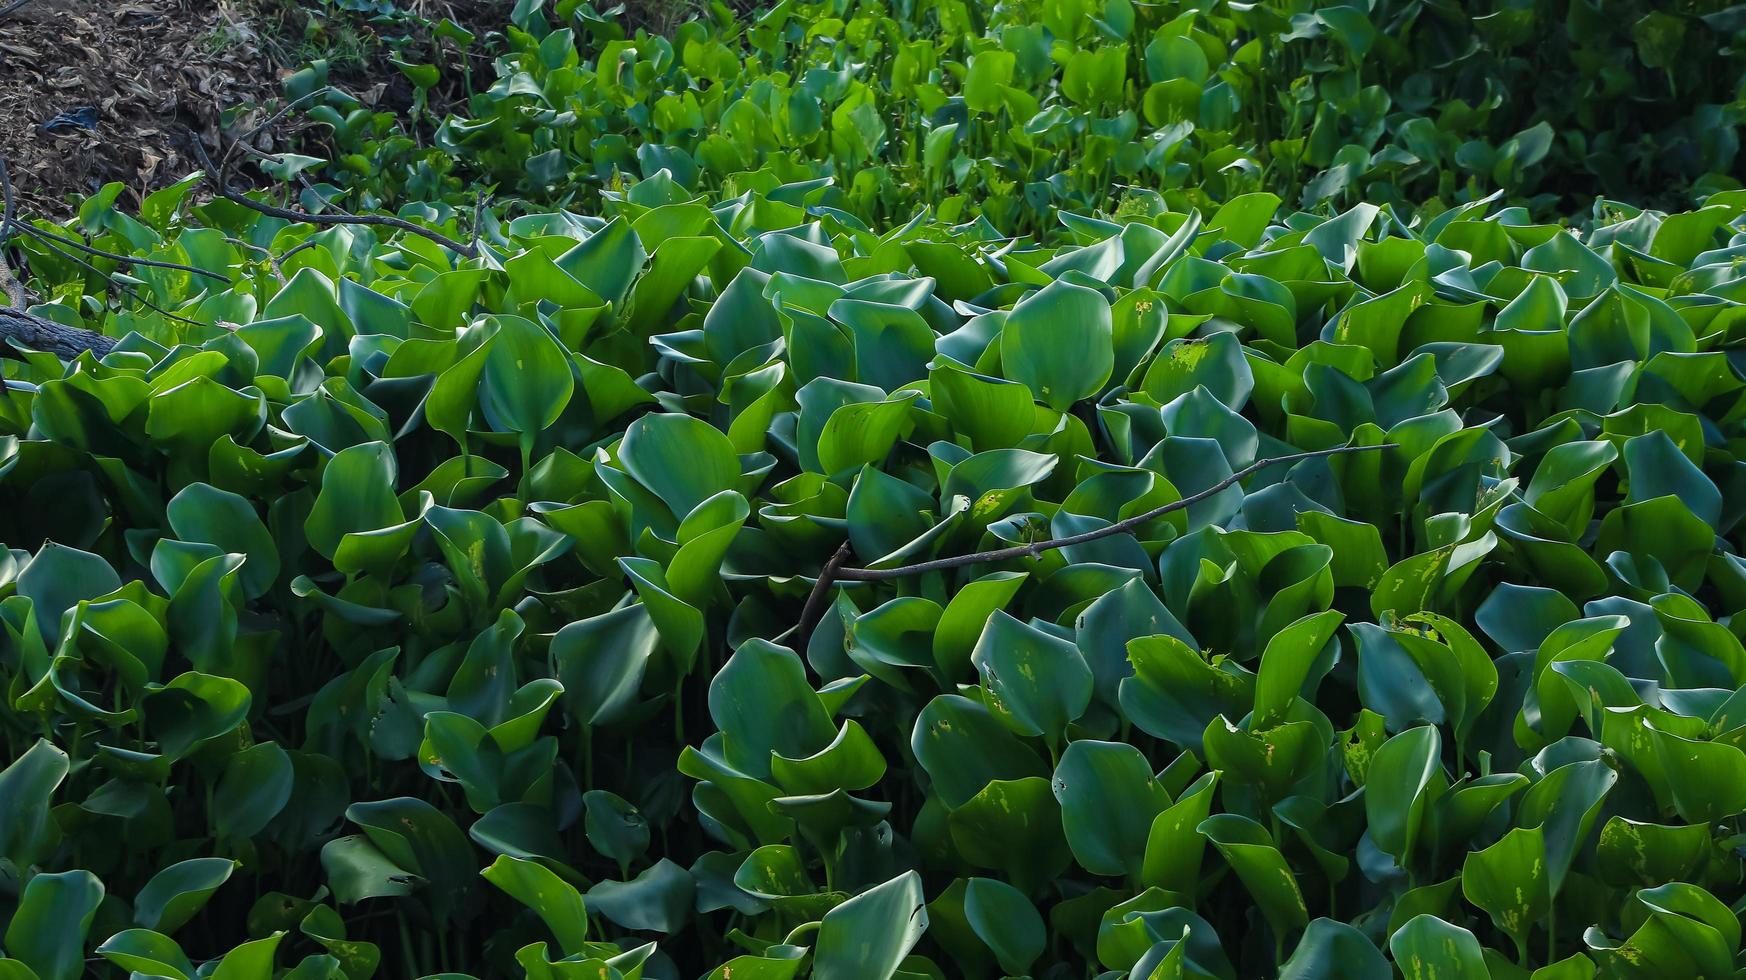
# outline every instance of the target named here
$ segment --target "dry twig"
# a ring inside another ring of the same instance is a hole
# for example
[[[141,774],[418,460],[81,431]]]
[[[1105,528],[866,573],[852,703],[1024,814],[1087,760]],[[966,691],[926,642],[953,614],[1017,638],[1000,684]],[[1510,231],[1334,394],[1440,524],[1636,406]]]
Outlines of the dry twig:
[[[851,549],[845,542],[823,567],[803,608],[801,619],[795,631],[795,649],[804,650],[810,638],[811,630],[822,614],[827,592],[836,581],[879,581],[959,568],[975,564],[1022,558],[1037,558],[1045,552],[1131,532],[1150,521],[1209,499],[1251,475],[1273,466],[1338,455],[1395,448],[1395,444],[1344,446],[1261,459],[1241,468],[1209,487],[1183,498],[1106,526],[1082,533],[1027,544],[881,569],[842,567]]]
[[[479,253],[474,246],[456,241],[428,228],[395,216],[381,215],[316,214],[274,206],[245,196],[229,185],[227,171],[215,165],[196,134],[188,133],[193,150],[205,169],[207,178],[219,195],[234,203],[267,216],[295,222],[328,226],[343,225],[363,225],[393,228],[423,237],[466,258],[475,258]]]
[[[186,272],[222,283],[226,286],[232,285],[232,280],[225,276],[211,271],[179,263],[134,257],[111,252],[20,222],[13,222],[19,231],[42,240],[57,242],[93,256],[131,265]]]

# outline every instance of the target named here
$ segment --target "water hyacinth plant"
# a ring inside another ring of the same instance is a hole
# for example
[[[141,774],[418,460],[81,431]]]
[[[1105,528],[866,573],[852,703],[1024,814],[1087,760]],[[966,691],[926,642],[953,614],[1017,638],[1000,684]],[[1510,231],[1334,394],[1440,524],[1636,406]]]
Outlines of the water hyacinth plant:
[[[30,273],[7,312],[0,454],[0,978],[325,979],[414,976],[725,980],[1735,977],[1746,901],[1746,651],[1734,617],[1746,604],[1746,191],[1730,187],[1735,129],[1733,12],[1619,2],[1501,5],[1473,18],[1436,4],[804,3],[706,11],[668,36],[626,35],[612,11],[522,0],[494,40],[496,76],[447,117],[383,118],[307,70],[286,82],[298,111],[327,124],[290,189],[235,190],[228,158],[125,209],[113,186],[61,223],[7,209],[0,234]],[[1520,92],[1529,74],[1585,79],[1579,100],[1540,115]]]

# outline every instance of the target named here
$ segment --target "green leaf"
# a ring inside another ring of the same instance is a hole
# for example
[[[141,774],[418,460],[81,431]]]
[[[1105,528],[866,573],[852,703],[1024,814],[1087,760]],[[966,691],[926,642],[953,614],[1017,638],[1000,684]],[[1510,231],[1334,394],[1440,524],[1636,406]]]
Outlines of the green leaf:
[[[1410,867],[1424,830],[1429,806],[1448,783],[1440,759],[1441,740],[1438,730],[1431,726],[1420,726],[1401,733],[1384,742],[1371,761],[1365,781],[1365,806],[1371,838],[1379,849],[1392,856],[1401,868]]]
[[[262,742],[238,752],[228,760],[214,793],[211,814],[213,831],[220,839],[240,839],[254,837],[280,812],[290,799],[294,788],[294,769],[291,760],[282,747],[273,742]]]
[[[90,871],[74,871],[36,874],[23,888],[4,935],[4,944],[9,955],[34,971],[39,980],[75,980],[85,974],[85,941],[105,892],[103,884]]]
[[[1080,865],[1096,875],[1137,876],[1142,868],[1153,820],[1171,804],[1167,791],[1156,781],[1144,756],[1132,745],[1086,739],[1071,742],[1061,757],[1051,787],[1062,810],[1062,821],[1069,846]]]
[[[821,922],[813,955],[812,976],[820,980],[890,980],[929,925],[919,876],[912,871],[880,884],[843,903],[826,914]]]
[[[1011,885],[990,878],[970,878],[965,891],[964,912],[972,929],[993,952],[1002,969],[1013,975],[1025,974],[1044,951],[1046,936],[1043,920],[1029,900]]]
[[[1372,980],[1386,980],[1393,975],[1389,963],[1365,935],[1347,924],[1326,918],[1318,918],[1309,923],[1292,955],[1281,967],[1279,977],[1283,980],[1306,980],[1334,975]]]
[[[1051,745],[1060,744],[1068,724],[1083,714],[1092,697],[1093,678],[1076,645],[1018,620],[998,609],[988,619],[971,657],[981,677],[984,699],[1000,720],[1022,736],[1041,736]]]
[[[1038,399],[1056,411],[1067,411],[1074,403],[1098,392],[1109,379],[1114,363],[1112,320],[1109,304],[1097,291],[1058,280],[1021,300],[1008,315],[1000,337],[1001,362],[1006,376],[1027,386]]]
[[[496,430],[517,432],[527,441],[556,422],[574,392],[574,381],[567,353],[549,331],[530,320],[517,316],[496,316],[497,330],[483,367],[479,404]]]
[[[39,739],[0,773],[0,795],[11,803],[0,809],[0,857],[19,867],[31,865],[41,851],[52,844],[59,831],[51,817],[50,801],[55,790],[68,775],[70,764],[69,755],[49,741]]]
[[[585,829],[588,840],[601,854],[618,862],[622,874],[626,873],[631,861],[641,856],[648,847],[650,836],[648,823],[634,805],[612,793],[604,790],[591,790],[583,795],[586,812]]]
[[[588,902],[595,911],[621,927],[663,933],[677,932],[687,924],[694,902],[695,884],[687,870],[664,857],[629,881],[606,881],[598,883],[588,892]]]
[[[1304,927],[1308,923],[1307,905],[1295,876],[1264,827],[1238,814],[1217,814],[1203,821],[1198,829],[1216,847],[1235,871],[1260,908],[1277,935],[1282,936]]]
[[[343,449],[328,461],[322,475],[321,489],[304,525],[310,546],[323,557],[334,558],[343,537],[349,534],[374,531],[402,523],[406,519],[396,495],[397,465],[392,447],[386,443],[372,442]]]
[[[1517,827],[1491,846],[1467,853],[1461,873],[1462,891],[1467,900],[1487,913],[1499,930],[1512,937],[1524,955],[1530,931],[1551,907],[1551,892],[1548,877],[1545,842],[1542,829]]]
[[[1390,935],[1389,948],[1397,967],[1408,980],[1428,980],[1433,977],[1460,980],[1487,980],[1491,975],[1485,964],[1483,952],[1472,932],[1425,913],[1415,917]]]
[[[588,950],[588,918],[583,899],[574,887],[541,864],[501,854],[491,865],[479,873],[488,881],[535,912],[546,924],[567,954],[578,954]]]
[[[739,486],[741,466],[726,435],[706,422],[683,414],[657,413],[643,416],[628,427],[618,453],[629,474],[665,502],[675,517],[682,519],[703,502],[721,491]]]
[[[139,891],[134,900],[134,922],[143,928],[167,934],[173,933],[197,914],[205,906],[212,895],[231,875],[238,863],[226,858],[196,858],[177,863],[160,871]]]

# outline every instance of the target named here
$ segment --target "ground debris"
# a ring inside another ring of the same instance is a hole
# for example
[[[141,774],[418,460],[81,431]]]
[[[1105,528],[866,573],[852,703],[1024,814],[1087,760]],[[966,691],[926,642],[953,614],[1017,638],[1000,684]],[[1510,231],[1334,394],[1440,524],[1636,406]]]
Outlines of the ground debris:
[[[250,16],[235,4],[205,0],[135,0],[115,6],[98,0],[36,0],[0,22],[0,144],[10,162],[22,205],[29,212],[59,215],[69,211],[69,199],[93,192],[112,180],[127,185],[121,200],[136,204],[140,197],[197,169],[191,155],[178,144],[186,127],[216,138],[219,112],[226,107],[269,99],[278,91],[280,74],[257,37]],[[43,124],[86,107],[95,110],[95,127]]]

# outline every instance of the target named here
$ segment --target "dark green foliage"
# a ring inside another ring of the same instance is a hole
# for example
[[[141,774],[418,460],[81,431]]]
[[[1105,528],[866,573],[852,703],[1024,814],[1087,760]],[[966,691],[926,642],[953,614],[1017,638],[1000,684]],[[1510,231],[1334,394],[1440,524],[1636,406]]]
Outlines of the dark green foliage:
[[[1651,180],[1729,168],[1731,125],[1703,123],[1731,13],[1507,9],[1458,23],[1445,8],[1024,6],[895,10],[778,7],[753,20],[627,41],[589,8],[518,3],[501,80],[423,148],[370,115],[316,108],[352,153],[310,173],[478,246],[470,260],[404,231],[288,222],[173,186],[126,214],[109,191],[85,204],[76,228],[104,249],[198,267],[87,271],[23,238],[41,316],[123,338],[106,356],[7,360],[0,432],[0,977],[337,978],[442,974],[602,980],[1289,977],[1729,977],[1739,972],[1746,770],[1745,360],[1746,193],[1710,180],[1698,210],[1669,213],[1602,199],[1578,225],[1543,220],[1534,195],[1613,188],[1601,156]],[[1437,100],[1490,80],[1501,101],[1482,117],[1441,114],[1454,149],[1408,166],[1389,152],[1420,110],[1396,100],[1339,193],[1322,194],[1343,164],[1283,163],[1278,142],[1363,124],[1362,106],[1295,97],[1357,82]],[[1146,516],[1135,531],[985,563],[822,587],[816,626],[800,615],[828,559],[881,569],[1088,532]],[[1264,459],[1338,446],[1369,450],[1275,465],[1189,506],[1146,518]],[[1667,158],[1576,140],[1638,128],[1653,119]],[[1284,106],[1246,114],[1239,94],[1274,76]],[[1583,89],[1559,73],[1587,68],[1646,87]],[[1519,95],[1536,77],[1579,94],[1552,106]],[[486,175],[510,198],[472,209]]]

